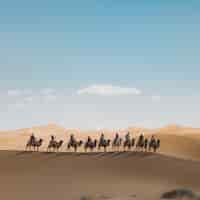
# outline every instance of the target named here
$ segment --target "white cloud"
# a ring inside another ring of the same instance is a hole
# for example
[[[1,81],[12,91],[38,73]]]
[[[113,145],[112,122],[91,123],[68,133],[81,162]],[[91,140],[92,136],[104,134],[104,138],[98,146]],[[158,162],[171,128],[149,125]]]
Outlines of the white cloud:
[[[48,101],[46,102],[50,101],[54,101],[58,98],[56,97],[58,96],[51,94],[44,96],[45,101]]]
[[[136,88],[124,87],[109,85],[91,85],[91,86],[78,90],[77,93],[78,95],[82,95],[86,94],[91,95],[110,96],[130,95],[140,95],[142,92],[138,89]]]
[[[45,88],[41,90],[40,89],[40,94],[41,94],[43,99],[47,102],[54,101],[57,99],[57,95],[55,90],[51,88]]]
[[[43,95],[51,95],[56,92],[55,91],[55,90],[51,88],[45,88],[43,89],[39,92]]]
[[[34,92],[30,89],[25,89],[24,91],[23,89],[23,94],[26,95],[30,95]]]
[[[21,90],[16,89],[12,89],[7,91],[8,96],[20,96],[21,94]]]
[[[27,95],[31,95],[32,94],[32,90],[28,89],[23,89],[25,90],[21,89],[11,89],[7,91],[8,96],[16,96]]]
[[[155,95],[153,96],[152,97],[152,101],[155,102],[160,102],[161,98],[159,95]]]
[[[25,107],[25,104],[23,103],[18,102],[18,103],[12,105],[17,109],[21,109]]]
[[[33,101],[33,97],[29,96],[31,97],[25,97],[24,100],[26,102],[32,102]]]

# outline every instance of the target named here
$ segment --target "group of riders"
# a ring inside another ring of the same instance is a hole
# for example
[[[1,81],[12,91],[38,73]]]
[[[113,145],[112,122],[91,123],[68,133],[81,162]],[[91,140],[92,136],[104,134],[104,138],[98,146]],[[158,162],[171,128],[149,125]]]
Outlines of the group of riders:
[[[78,141],[72,133],[70,137],[68,144],[67,145],[67,149],[74,148],[75,153],[79,147],[83,145],[86,152],[89,148],[89,150],[92,151],[97,147],[100,151],[102,147],[103,148],[105,152],[109,146],[112,146],[112,149],[116,151],[120,151],[120,148],[123,147],[123,150],[130,150],[135,147],[137,151],[138,150],[152,151],[156,152],[158,148],[159,150],[160,144],[160,139],[156,139],[154,135],[152,135],[150,139],[146,138],[145,138],[143,133],[139,135],[137,142],[135,138],[132,138],[130,132],[128,132],[125,136],[124,140],[120,137],[119,133],[116,133],[115,137],[111,145],[111,141],[110,139],[106,139],[104,134],[102,133],[99,140],[93,139],[89,136],[85,142],[85,144],[82,140]],[[26,146],[26,149],[30,149],[33,147],[34,150],[39,150],[39,147],[43,145],[42,144],[43,140],[41,139],[37,140],[33,133],[32,134]],[[58,151],[61,146],[62,146],[64,142],[63,140],[57,141],[56,142],[55,136],[52,135],[49,144],[47,148],[47,151],[51,151],[53,149],[54,151]]]

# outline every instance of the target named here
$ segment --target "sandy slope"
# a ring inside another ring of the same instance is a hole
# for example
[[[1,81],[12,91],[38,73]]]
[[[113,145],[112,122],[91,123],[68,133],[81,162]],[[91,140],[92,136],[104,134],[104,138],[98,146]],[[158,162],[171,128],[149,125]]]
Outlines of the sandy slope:
[[[188,127],[180,127],[176,125],[171,125],[166,127],[158,129],[151,129],[137,128],[131,127],[127,129],[120,130],[120,134],[123,138],[128,129],[134,137],[137,137],[141,132],[145,132],[146,137],[150,137],[153,134],[161,139],[161,147],[160,152],[178,157],[189,159],[200,160],[200,129],[196,129]],[[48,146],[49,139],[51,135],[56,135],[57,140],[64,139],[65,143],[61,150],[66,152],[66,144],[68,140],[71,133],[74,133],[76,137],[84,141],[88,135],[92,136],[94,138],[99,138],[101,132],[103,131],[107,138],[113,139],[114,135],[116,131],[103,130],[101,131],[91,131],[69,130],[54,124],[48,124],[50,125],[23,129],[12,131],[0,132],[0,150],[23,150],[26,143],[28,139],[33,131],[38,138],[43,138],[44,142],[43,146],[41,150],[46,150],[47,144]]]
[[[102,199],[129,200],[133,199],[142,200],[155,200],[160,198],[160,194],[170,189],[180,187],[189,188],[195,191],[199,191],[200,181],[200,162],[182,160],[157,154],[133,152],[119,153],[102,153],[84,154],[62,153],[55,154],[49,153],[30,153],[10,151],[0,151],[0,177],[1,199],[10,200],[42,200],[46,199],[51,200],[57,199],[62,200],[77,200],[84,195],[94,197],[94,199]]]

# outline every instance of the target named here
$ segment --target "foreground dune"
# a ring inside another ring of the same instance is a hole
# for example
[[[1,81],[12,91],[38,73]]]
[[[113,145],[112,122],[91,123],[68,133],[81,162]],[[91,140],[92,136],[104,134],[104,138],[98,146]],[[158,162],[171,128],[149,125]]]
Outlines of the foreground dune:
[[[115,153],[92,153],[88,154],[78,153],[39,153],[8,151],[0,151],[0,177],[1,199],[10,200],[36,200],[34,199],[42,200],[46,199],[51,200],[57,199],[62,200],[80,200],[80,197],[86,196],[93,197],[93,199],[113,199],[128,200],[132,199],[143,200],[153,200],[160,199],[160,195],[165,191],[176,188],[188,188],[198,192],[200,184],[200,162],[183,160],[170,157],[159,154],[137,152]]]

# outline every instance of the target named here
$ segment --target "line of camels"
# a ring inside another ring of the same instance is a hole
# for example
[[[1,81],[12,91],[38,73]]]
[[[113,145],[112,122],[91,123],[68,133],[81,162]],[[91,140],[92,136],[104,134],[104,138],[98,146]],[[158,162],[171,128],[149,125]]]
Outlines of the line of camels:
[[[123,148],[123,151],[130,151],[134,149],[140,151],[147,151],[152,152],[150,151],[156,152],[160,147],[160,139],[156,139],[154,135],[152,135],[150,139],[144,137],[143,133],[137,139],[133,137],[131,139],[130,133],[127,133],[124,140],[120,137],[118,133],[117,133],[114,139],[115,140],[106,139],[104,135],[105,134],[102,134],[99,140],[95,139],[93,139],[89,136],[85,142],[81,140],[76,140],[74,136],[75,135],[71,135],[66,147],[68,151],[72,148],[76,153],[80,147],[83,146],[86,153],[88,151],[92,152],[95,150],[101,151],[102,147],[104,152],[106,152],[108,147],[111,147],[113,151],[121,151],[121,148]],[[25,150],[28,151],[39,151],[39,150],[43,143],[43,139],[41,139],[37,140],[34,135],[35,134],[32,134],[26,145]],[[51,136],[51,138],[47,147],[47,152],[58,152],[63,145],[64,145],[64,140],[56,141],[54,136]]]

